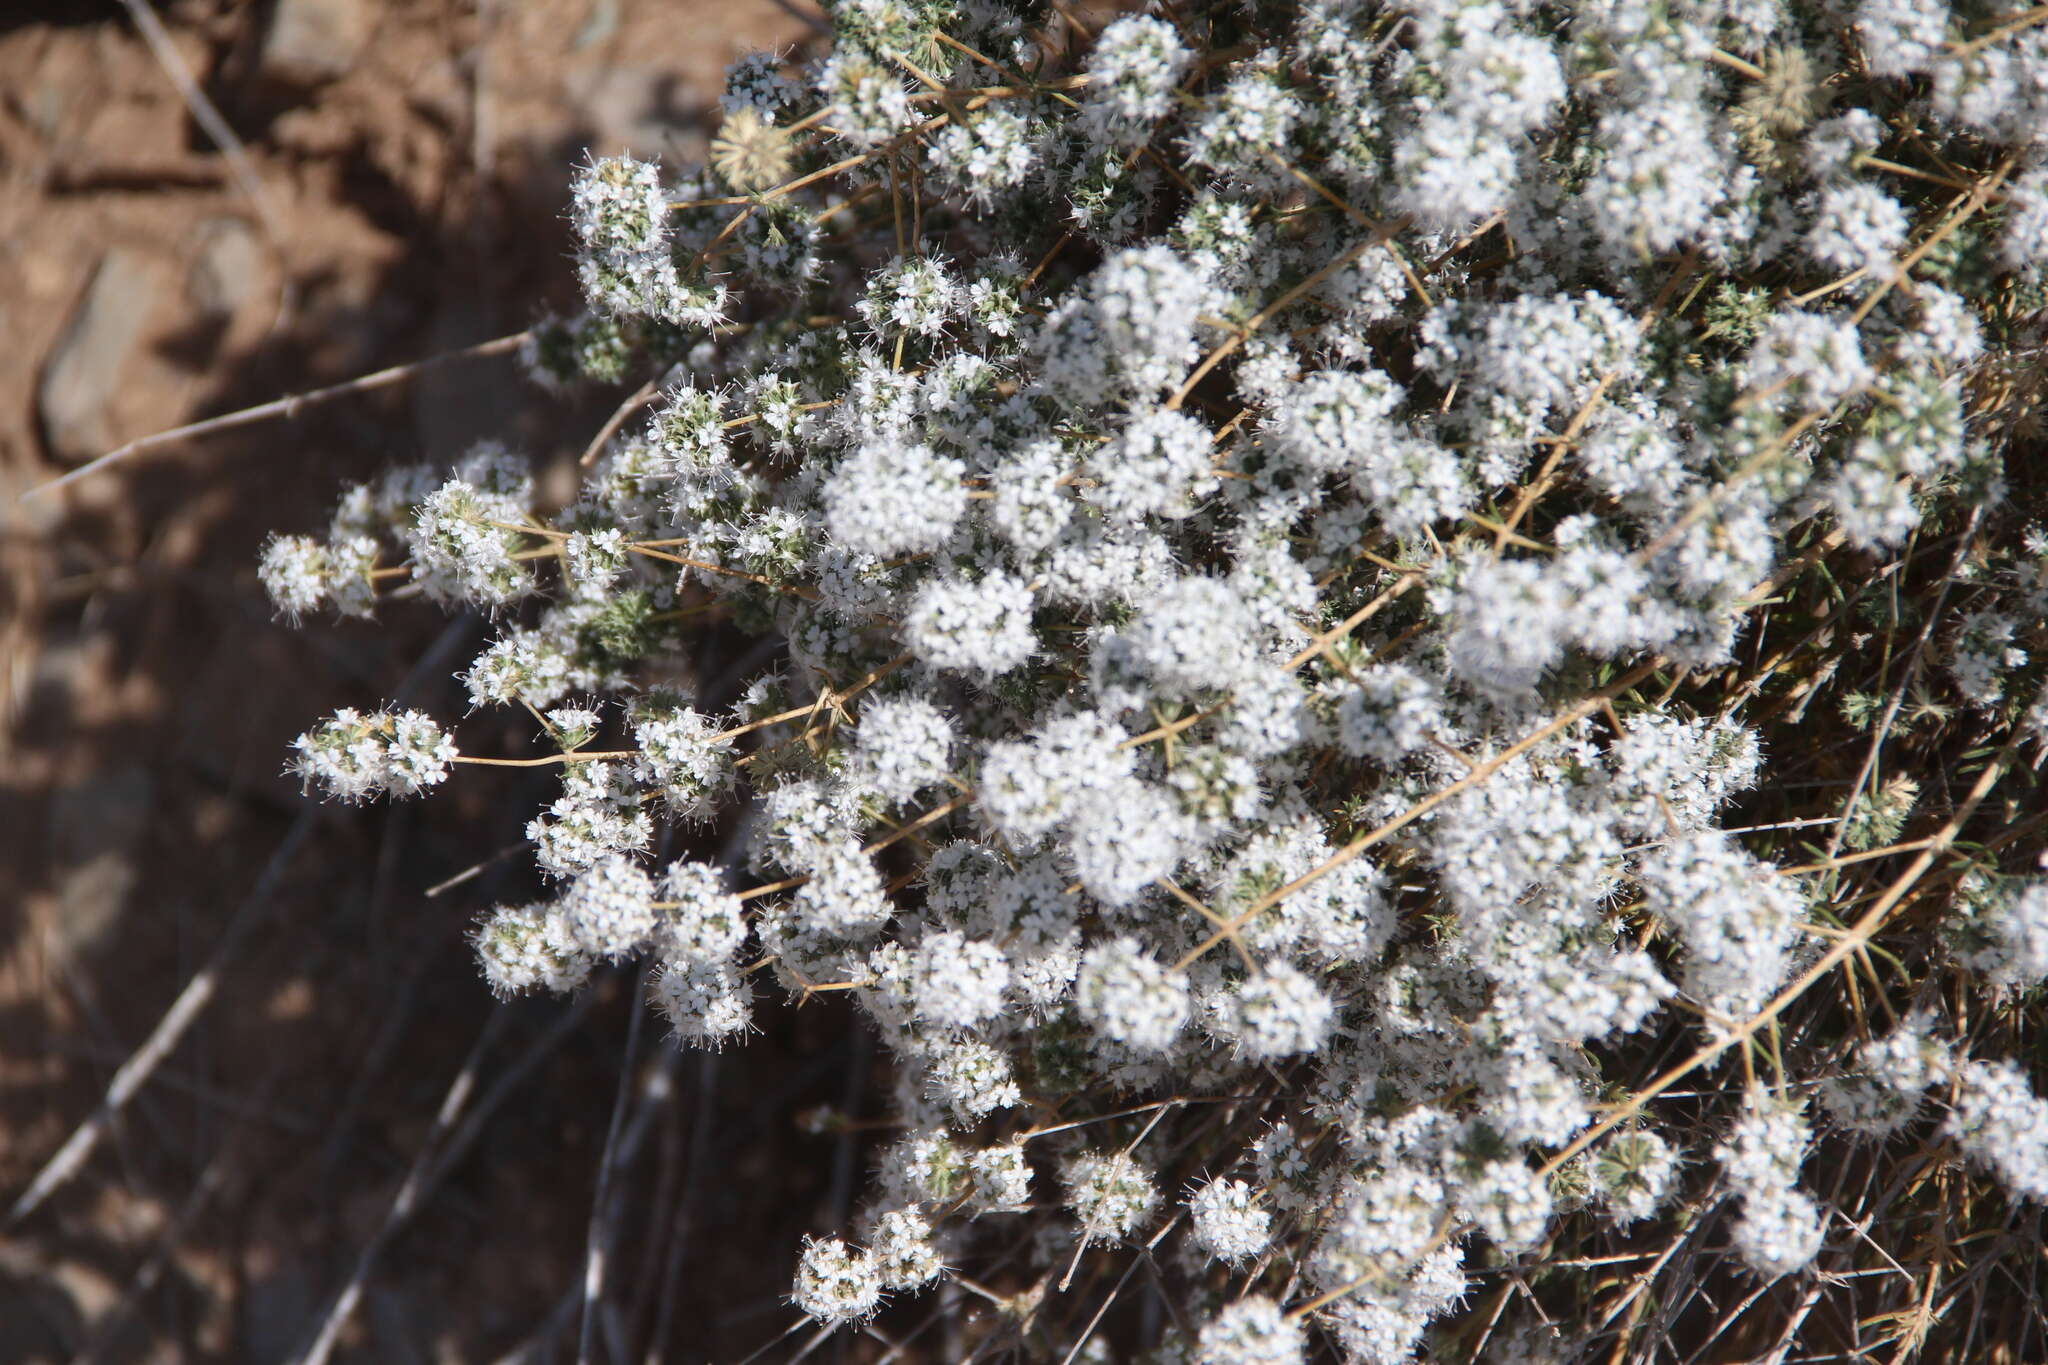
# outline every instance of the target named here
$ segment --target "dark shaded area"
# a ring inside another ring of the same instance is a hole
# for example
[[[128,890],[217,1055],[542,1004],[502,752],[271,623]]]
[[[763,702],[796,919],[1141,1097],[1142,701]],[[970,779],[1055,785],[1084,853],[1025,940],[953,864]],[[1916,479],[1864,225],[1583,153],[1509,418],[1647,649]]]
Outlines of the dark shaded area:
[[[122,11],[116,0],[11,0],[0,12],[0,37],[22,29],[40,27],[76,27],[100,24],[119,17]]]
[[[33,1215],[0,1233],[0,1360],[278,1361],[303,1347],[424,1150],[446,1164],[410,1221],[382,1248],[336,1359],[398,1361],[574,1358],[577,1296],[601,1154],[617,1097],[626,1096],[608,1228],[613,1270],[599,1341],[673,1359],[743,1356],[785,1328],[790,1257],[801,1236],[849,1216],[834,1167],[866,1164],[855,1138],[798,1127],[800,1112],[850,1100],[876,1113],[882,1078],[844,1000],[769,1011],[743,1062],[676,1051],[649,1017],[626,1073],[635,971],[611,970],[576,1000],[492,1001],[465,940],[481,909],[540,892],[525,857],[500,857],[555,789],[549,776],[463,773],[431,802],[357,809],[312,807],[281,771],[290,739],[331,708],[400,698],[453,719],[466,703],[452,676],[488,638],[489,624],[400,601],[376,625],[274,622],[253,570],[268,532],[318,530],[341,487],[408,458],[448,459],[486,435],[532,453],[542,485],[558,487],[619,394],[545,399],[503,358],[451,362],[404,384],[137,459],[86,484],[57,511],[0,525],[14,688],[0,775],[0,863],[9,884],[0,951],[0,1194],[12,1204],[225,940],[215,997],[73,1178]],[[602,130],[579,125],[496,145],[485,177],[451,153],[449,175],[402,178],[366,137],[342,128],[316,153],[265,144],[303,110],[269,91],[243,101],[234,73],[261,13],[253,6],[164,7],[173,32],[189,17],[222,61],[211,90],[270,175],[334,186],[336,203],[403,247],[368,274],[283,258],[287,290],[259,341],[169,292],[141,365],[198,374],[181,414],[198,419],[516,331],[571,288],[561,212],[568,165]],[[168,195],[226,185],[204,139],[188,127],[193,164],[79,160],[47,185],[52,196]],[[119,18],[115,5],[9,5],[0,26],[42,44]],[[513,753],[531,737],[512,717],[477,715],[462,722],[466,744]],[[443,111],[417,117],[406,133],[466,148],[476,129]],[[464,1115],[437,1137],[433,1119],[468,1064],[475,1080]],[[690,106],[678,82],[644,118],[678,124]],[[57,472],[38,452],[10,450],[19,484]],[[476,875],[438,897],[426,891],[475,866]],[[121,79],[153,76],[131,53]],[[274,886],[245,907],[270,864]]]

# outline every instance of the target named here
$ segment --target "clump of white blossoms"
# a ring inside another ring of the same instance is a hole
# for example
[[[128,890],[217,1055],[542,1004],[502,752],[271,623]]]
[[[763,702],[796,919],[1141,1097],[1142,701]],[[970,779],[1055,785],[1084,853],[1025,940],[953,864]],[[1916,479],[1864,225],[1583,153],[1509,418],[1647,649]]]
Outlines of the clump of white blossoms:
[[[1947,1315],[1956,1247],[2034,1272],[2017,1234],[2048,1194],[2039,1049],[2048,942],[2038,778],[2048,739],[2048,23],[1999,3],[1457,5],[1437,0],[1162,4],[1085,23],[1041,3],[833,0],[831,44],[733,66],[711,167],[590,159],[570,190],[583,311],[527,335],[535,378],[624,400],[595,456],[487,445],[347,490],[325,530],[272,537],[258,572],[282,616],[396,614],[417,596],[491,622],[449,705],[536,747],[491,755],[420,710],[340,711],[296,741],[291,766],[308,787],[349,802],[490,781],[493,764],[558,771],[555,791],[502,821],[532,844],[533,882],[471,931],[490,990],[568,992],[636,970],[676,1046],[718,1048],[786,1026],[785,996],[875,1031],[896,1073],[878,1179],[794,1259],[794,1304],[823,1328],[865,1324],[892,1301],[996,1302],[1020,1357],[1082,1359],[1103,1316],[1164,1359],[1236,1365],[1498,1358],[1543,1339],[1561,1361],[1641,1355],[1728,1303],[1741,1341],[1962,1358],[1988,1341],[2040,1341],[2018,1308]],[[1912,1319],[1914,1340],[1839,1334]]]
[[[1755,1272],[1771,1277],[1787,1274],[1809,1263],[1822,1245],[1824,1233],[1820,1208],[1796,1185],[1809,1140],[1809,1132],[1797,1107],[1776,1097],[1753,1094],[1728,1141],[1715,1151],[1731,1184],[1743,1199],[1742,1215],[1732,1228],[1736,1249]]]
[[[1132,1233],[1159,1201],[1152,1174],[1126,1152],[1084,1154],[1068,1163],[1064,1175],[1069,1204],[1078,1223],[1081,1242],[1121,1238]]]
[[[1189,1200],[1195,1239],[1202,1248],[1215,1257],[1237,1264],[1264,1251],[1271,1243],[1271,1212],[1255,1205],[1256,1191],[1243,1180],[1219,1178],[1204,1184]]]
[[[856,1321],[871,1316],[881,1304],[884,1287],[884,1272],[874,1251],[852,1247],[836,1238],[813,1242],[805,1248],[792,1297],[795,1304],[814,1319],[830,1324]]]
[[[363,714],[352,708],[342,708],[324,723],[294,740],[292,766],[308,787],[321,786],[323,795],[350,802],[380,795],[402,797],[418,795],[445,781],[457,751],[451,739],[432,718],[416,710]]]

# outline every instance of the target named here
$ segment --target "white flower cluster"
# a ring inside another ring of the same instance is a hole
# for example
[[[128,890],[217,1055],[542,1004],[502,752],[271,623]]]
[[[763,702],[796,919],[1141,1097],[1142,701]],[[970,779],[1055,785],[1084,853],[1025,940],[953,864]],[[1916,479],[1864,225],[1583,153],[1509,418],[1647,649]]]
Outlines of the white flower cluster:
[[[1819,1250],[1824,1236],[1823,1214],[1812,1199],[1797,1188],[1797,1178],[1811,1137],[1798,1106],[1759,1092],[1752,1095],[1728,1140],[1715,1151],[1729,1180],[1744,1202],[1742,1212],[1732,1229],[1736,1248],[1754,1271],[1771,1278],[1791,1273],[1810,1262]]]
[[[668,197],[658,166],[626,156],[591,160],[574,185],[571,223],[581,248],[578,260],[579,278],[586,296],[596,306],[613,315],[641,315],[672,324],[710,325],[722,316],[726,292],[717,282],[689,278],[687,258],[679,262],[671,239]]]
[[[1133,1232],[1158,1203],[1158,1193],[1151,1172],[1126,1152],[1102,1153],[1090,1152],[1074,1158],[1063,1171],[1069,1203],[1079,1224],[1082,1243],[1123,1237]]]
[[[2048,1200],[2048,1101],[2036,1094],[2023,1067],[2014,1058],[1987,1062],[1971,1061],[1958,1068],[1956,1078],[1957,1098],[1945,1129],[1972,1158],[1994,1171],[2003,1185],[2018,1194],[2034,1200]]]
[[[1643,855],[1641,871],[1650,907],[1669,921],[1688,948],[1684,984],[1700,1002],[1729,1018],[1745,1019],[1765,1002],[1788,974],[1801,908],[1797,890],[1762,867],[1721,834],[1710,832],[1673,839]]]
[[[1888,1136],[1916,1118],[1928,1087],[1951,1076],[1953,1069],[1949,1048],[1932,1033],[1930,1019],[1916,1015],[1883,1037],[1861,1044],[1853,1055],[1853,1067],[1829,1081],[1820,1093],[1833,1119],[1846,1130],[1876,1139]]]
[[[883,1273],[877,1257],[872,1251],[857,1249],[836,1238],[808,1243],[803,1253],[792,1297],[797,1306],[814,1319],[829,1324],[852,1322],[872,1316],[882,1303]]]
[[[1271,1212],[1255,1205],[1256,1191],[1243,1180],[1219,1178],[1204,1184],[1188,1202],[1192,1214],[1194,1235],[1205,1251],[1221,1260],[1237,1263],[1264,1252],[1271,1242]]]
[[[511,996],[542,988],[559,993],[575,989],[587,979],[593,962],[576,939],[563,908],[555,903],[495,908],[475,933],[474,944],[486,978],[496,995]]]
[[[717,166],[681,175],[625,158],[583,166],[570,213],[587,311],[534,329],[527,359],[540,377],[641,391],[572,492],[496,445],[347,491],[326,535],[272,538],[259,574],[282,614],[364,613],[403,593],[489,613],[496,633],[459,676],[471,705],[538,728],[549,754],[479,761],[560,767],[560,791],[525,825],[544,892],[491,911],[473,941],[493,991],[570,990],[636,959],[675,1041],[714,1048],[774,1026],[766,991],[858,1009],[894,1062],[893,1135],[850,1230],[802,1249],[793,1300],[820,1325],[856,1324],[947,1276],[1013,1275],[1020,1351],[1083,1352],[1025,1305],[1088,1258],[1143,1256],[1188,1296],[1162,1358],[1236,1365],[1406,1361],[1466,1293],[1466,1269],[1650,1261],[1610,1235],[1692,1237],[1722,1194],[1741,1265],[1891,1293],[1798,1178],[1813,1142],[1862,1146],[1935,1122],[2007,1196],[2048,1198],[2036,1078],[1990,1043],[2048,975],[2048,899],[2019,795],[1994,834],[1976,774],[2007,780],[2048,658],[2043,540],[2013,531],[2041,500],[2038,443],[2048,259],[2048,24],[1932,5],[1299,3],[1167,8],[1084,27],[1005,0],[848,0],[830,5],[834,46],[806,68],[757,54],[731,72]],[[459,756],[424,714],[344,711],[297,742],[296,771],[341,799],[424,792]]]
[[[1261,1296],[1251,1296],[1226,1306],[1201,1331],[1195,1359],[1202,1365],[1297,1365],[1306,1358],[1307,1336],[1298,1321],[1288,1316],[1274,1300]]]
[[[1668,1142],[1646,1128],[1620,1132],[1602,1146],[1591,1166],[1592,1183],[1600,1202],[1610,1216],[1622,1226],[1653,1216],[1667,1199],[1677,1172],[1674,1154]]]
[[[342,708],[327,721],[293,741],[292,768],[309,788],[317,783],[328,796],[345,801],[360,801],[376,795],[403,797],[418,795],[446,780],[450,764],[458,757],[455,745],[437,723],[420,711],[362,713],[352,708]]]

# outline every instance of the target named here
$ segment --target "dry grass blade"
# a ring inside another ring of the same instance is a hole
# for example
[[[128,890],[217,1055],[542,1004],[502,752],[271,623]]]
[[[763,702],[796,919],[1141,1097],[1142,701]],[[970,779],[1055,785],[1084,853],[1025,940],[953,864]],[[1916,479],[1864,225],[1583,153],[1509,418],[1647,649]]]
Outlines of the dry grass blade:
[[[422,1205],[437,1172],[438,1141],[454,1127],[467,1105],[475,1086],[481,1060],[510,1016],[503,1006],[492,1010],[480,1035],[446,1092],[434,1120],[405,1179],[400,1184],[378,1230],[361,1249],[346,1282],[333,1299],[309,1345],[294,1358],[294,1365],[325,1365],[355,1309],[376,1260],[393,1235]]]
[[[121,0],[142,37],[198,124],[227,161],[233,177],[251,203],[272,243],[281,246],[286,237],[278,211],[256,170],[245,146],[196,81],[148,0]]]
[[[1934,601],[1910,649],[1900,679],[1887,698],[1886,705],[1876,724],[1865,756],[1848,793],[1826,847],[1826,858],[1835,858],[1846,835],[1848,825],[1876,767],[1880,751],[1909,689],[1919,677],[1924,653],[1939,623],[1956,575],[1973,547],[1973,539],[1983,509],[1971,508],[1952,561],[1940,581]]]
[[[282,880],[318,822],[317,808],[309,808],[297,817],[216,943],[204,965],[191,977],[146,1040],[115,1074],[97,1111],[74,1131],[12,1205],[4,1224],[11,1228],[34,1213],[59,1188],[78,1173],[131,1100],[178,1045],[219,991],[225,969],[246,936],[266,918]]]
[[[48,494],[139,453],[175,442],[276,418],[290,419],[307,407],[352,394],[366,392],[401,382],[426,370],[453,361],[499,355],[516,351],[527,341],[529,333],[524,331],[402,365],[394,366],[339,383],[175,427],[133,440],[53,479],[29,489],[23,497]]]
[[[603,1300],[610,1243],[609,1226],[611,1187],[617,1173],[620,1139],[638,1060],[640,1038],[647,1009],[645,989],[652,967],[640,971],[630,995],[630,1022],[616,1095],[599,1164],[586,1241],[577,1354],[578,1365],[590,1365],[595,1338],[597,1307]]]

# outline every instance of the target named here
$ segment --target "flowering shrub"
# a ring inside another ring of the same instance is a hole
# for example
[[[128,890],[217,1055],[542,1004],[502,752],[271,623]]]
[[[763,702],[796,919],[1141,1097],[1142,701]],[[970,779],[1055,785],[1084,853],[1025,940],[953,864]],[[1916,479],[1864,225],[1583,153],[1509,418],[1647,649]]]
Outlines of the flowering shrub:
[[[488,612],[497,636],[461,675],[474,705],[531,715],[537,755],[459,753],[448,718],[344,710],[297,741],[296,769],[326,796],[416,796],[468,763],[559,767],[561,795],[526,825],[545,895],[484,914],[474,942],[493,991],[574,990],[607,964],[637,962],[678,1046],[739,1045],[781,994],[846,991],[894,1056],[896,1129],[858,1225],[789,1252],[796,1308],[831,1328],[954,1280],[1003,1310],[970,1329],[1029,1358],[1074,1359],[1117,1292],[1082,1266],[1150,1264],[1161,1360],[1270,1365],[1307,1359],[1648,1359],[1674,1330],[1746,1358],[1822,1340],[1848,1351],[2048,1351],[2025,1287],[2048,1163],[2036,1034],[2048,939],[2038,794],[2048,569],[2039,420],[2048,297],[2048,22],[1992,3],[1176,3],[1088,29],[1035,2],[842,0],[819,60],[737,62],[707,168],[592,160],[570,196],[587,312],[534,328],[526,359],[542,384],[636,386],[571,502],[546,504],[525,461],[495,447],[346,492],[327,536],[273,539],[261,570],[282,614],[372,614],[409,595]]]

